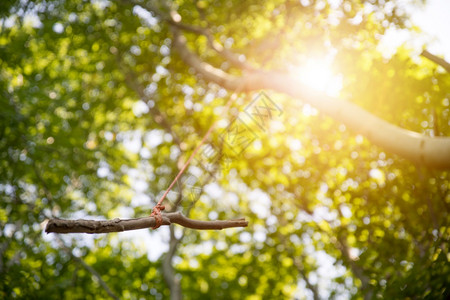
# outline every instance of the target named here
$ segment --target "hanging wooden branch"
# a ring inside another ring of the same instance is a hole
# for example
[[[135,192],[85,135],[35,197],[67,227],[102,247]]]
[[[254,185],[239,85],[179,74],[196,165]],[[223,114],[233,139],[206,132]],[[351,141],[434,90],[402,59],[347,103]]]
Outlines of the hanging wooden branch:
[[[82,219],[74,220],[52,219],[49,220],[46,226],[45,233],[87,233],[91,234],[96,233],[103,233],[118,232],[155,227],[156,223],[155,217],[151,216],[146,217],[131,219],[121,219],[117,218],[112,220],[86,220]],[[187,218],[180,212],[176,212],[172,213],[162,213],[162,225],[178,224],[184,227],[199,230],[220,230],[225,228],[240,227],[247,227],[248,223],[244,218],[231,220],[200,221]]]

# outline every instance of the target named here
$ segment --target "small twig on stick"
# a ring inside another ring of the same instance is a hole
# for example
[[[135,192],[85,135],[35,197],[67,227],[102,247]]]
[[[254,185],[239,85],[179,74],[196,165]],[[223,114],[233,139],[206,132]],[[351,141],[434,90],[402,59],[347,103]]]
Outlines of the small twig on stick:
[[[156,225],[155,218],[151,216],[141,218],[129,219],[99,220],[86,220],[82,219],[74,220],[50,219],[47,224],[45,230],[47,234],[53,232],[56,233],[103,233],[118,232],[148,228],[152,228]],[[199,230],[220,230],[225,228],[240,227],[244,227],[248,226],[248,222],[244,218],[232,220],[201,221],[189,219],[179,212],[173,213],[163,213],[162,216],[163,220],[162,225],[178,224],[184,227]]]

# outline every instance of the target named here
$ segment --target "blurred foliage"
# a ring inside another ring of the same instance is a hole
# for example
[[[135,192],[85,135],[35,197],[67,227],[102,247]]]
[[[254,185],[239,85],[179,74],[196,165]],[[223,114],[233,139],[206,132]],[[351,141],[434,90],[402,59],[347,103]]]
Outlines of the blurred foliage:
[[[161,238],[168,243],[167,230],[137,235],[126,233],[95,236],[70,235],[59,237],[42,233],[46,218],[135,217],[145,216],[213,121],[226,118],[233,125],[232,112],[245,113],[245,107],[257,94],[239,96],[228,116],[221,115],[229,93],[195,75],[171,48],[171,34],[168,25],[139,7],[120,1],[71,1],[2,1],[0,5],[0,293],[1,299],[98,299],[110,297],[99,281],[81,262],[93,267],[117,297],[128,299],[169,298],[169,288],[162,275],[161,258],[149,260]],[[186,230],[172,262],[186,299],[271,299],[315,297],[326,298],[446,299],[450,296],[449,209],[449,173],[420,168],[377,147],[300,101],[267,91],[268,96],[283,111],[262,128],[251,127],[257,139],[240,154],[226,153],[212,182],[203,188],[208,161],[200,155],[184,177],[196,179],[178,187],[183,196],[180,209],[195,219],[247,217],[250,227],[210,233]],[[431,62],[415,57],[404,47],[387,60],[375,48],[388,28],[411,28],[403,1],[258,1],[174,1],[184,23],[211,28],[216,40],[240,54],[260,69],[288,70],[292,66],[335,51],[334,70],[344,75],[341,95],[393,124],[427,135],[446,136],[450,135],[449,105],[450,75]],[[207,46],[206,39],[186,32],[191,48],[207,62],[232,73],[240,73]],[[219,128],[209,142],[216,148],[222,148],[225,127]],[[174,206],[175,190],[166,202]]]

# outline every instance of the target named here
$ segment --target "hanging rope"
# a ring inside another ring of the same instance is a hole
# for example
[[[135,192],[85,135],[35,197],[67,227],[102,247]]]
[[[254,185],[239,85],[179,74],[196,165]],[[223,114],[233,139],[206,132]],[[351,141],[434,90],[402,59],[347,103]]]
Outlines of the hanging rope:
[[[190,163],[197,153],[200,148],[211,134],[217,123],[216,120],[210,127],[202,139],[188,159],[178,173],[168,188],[159,200],[152,210],[151,216],[155,217],[155,226],[151,229],[156,229],[161,226],[163,221],[161,213],[165,208],[165,206],[161,204],[165,198],[177,181],[181,176]],[[231,106],[232,102],[236,100],[237,94],[242,90],[243,84],[241,83],[227,102],[225,107],[225,111],[224,115],[226,115]]]

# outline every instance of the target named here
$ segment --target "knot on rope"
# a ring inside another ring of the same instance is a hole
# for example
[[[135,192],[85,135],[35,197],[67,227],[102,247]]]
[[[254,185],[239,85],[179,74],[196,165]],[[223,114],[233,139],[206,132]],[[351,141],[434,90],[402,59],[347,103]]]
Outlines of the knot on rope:
[[[161,213],[165,208],[165,206],[158,203],[152,210],[151,216],[155,218],[155,226],[151,228],[154,229],[156,229],[160,227],[162,225],[163,219]]]

